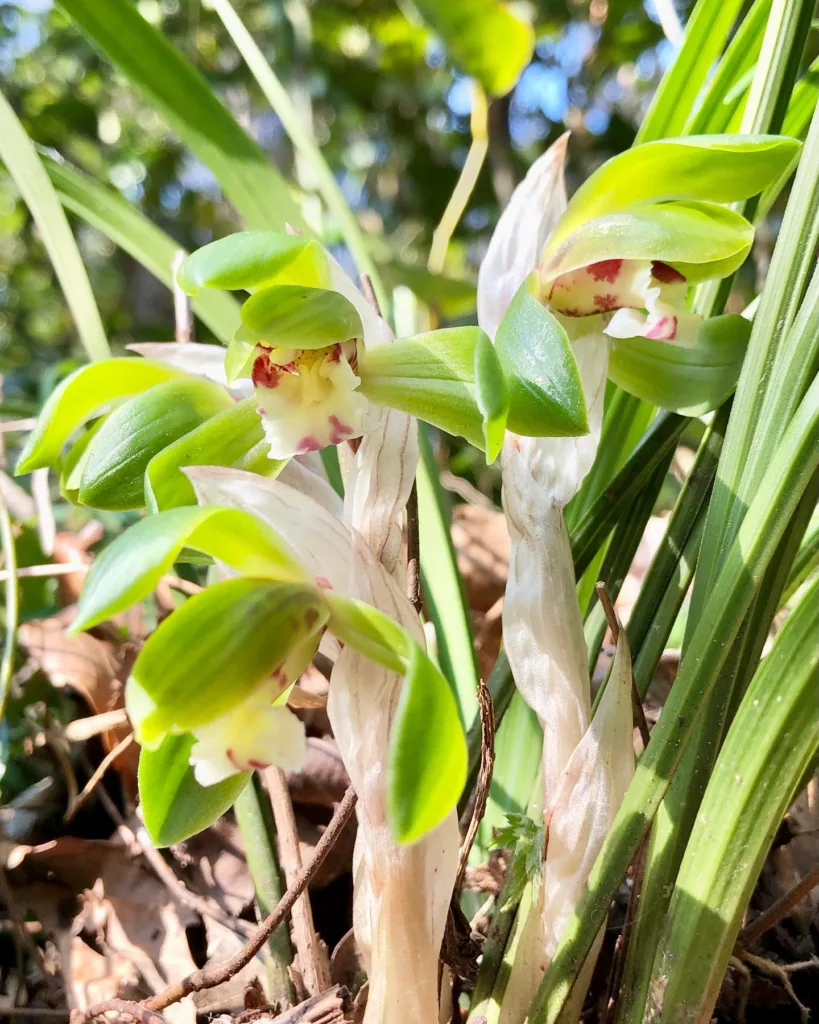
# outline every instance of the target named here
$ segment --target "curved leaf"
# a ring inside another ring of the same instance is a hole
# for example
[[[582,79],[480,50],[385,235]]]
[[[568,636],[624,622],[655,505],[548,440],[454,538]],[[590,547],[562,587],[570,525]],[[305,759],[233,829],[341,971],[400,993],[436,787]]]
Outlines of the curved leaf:
[[[588,432],[587,410],[578,367],[566,334],[558,322],[528,290],[528,283],[524,282],[513,299],[498,329],[495,345],[501,364],[506,372],[510,393],[508,428],[521,435],[534,436],[576,436]]]
[[[255,292],[244,304],[241,311],[242,322],[257,338],[267,344],[298,349],[317,349],[363,337],[363,326],[358,312],[349,300],[336,291],[295,285],[274,285]]]
[[[132,526],[105,548],[93,563],[81,595],[77,612],[71,631],[75,633],[88,628],[142,600],[150,594],[186,546],[224,562],[237,572],[253,576],[292,581],[305,581],[308,577],[282,539],[255,516],[241,510],[209,506],[191,506],[172,509],[144,519]]]
[[[753,227],[744,217],[730,209],[704,202],[671,202],[666,204],[610,214],[583,224],[558,246],[550,241],[538,270],[538,279],[544,284],[575,269],[608,259],[657,260],[673,265],[691,282],[729,275],[744,262],[753,241]]]
[[[513,88],[523,70],[531,59],[535,42],[535,36],[531,25],[514,15],[507,5],[497,0],[414,0],[424,18],[441,38],[453,61],[464,73],[476,78],[489,95],[503,96]]]
[[[672,342],[637,338],[616,341],[610,354],[609,377],[623,389],[649,403],[688,416],[700,416],[718,407],[733,391],[738,379],[751,331],[751,323],[735,313],[706,320],[701,326],[695,345],[676,344]]]
[[[232,405],[232,400],[224,388],[207,380],[188,378],[159,384],[119,406],[105,421],[92,440],[84,457],[79,493],[79,502],[95,508],[121,510],[140,508],[144,505],[144,473],[153,457],[166,447],[216,414]]]
[[[257,402],[251,397],[218,413],[162,450],[148,464],[144,479],[146,508],[153,512],[178,506],[196,504],[196,498],[193,487],[183,469],[192,466],[222,466],[245,470],[267,476],[275,476],[287,462],[269,458],[269,448],[257,409]]]
[[[188,295],[196,295],[203,288],[234,290],[242,289],[251,291],[283,280],[318,287],[329,281],[329,271],[323,250],[317,243],[295,235],[262,231],[247,231],[234,233],[204,246],[186,258],[177,272],[177,283]]]
[[[236,578],[216,583],[189,599],[151,634],[135,662],[126,694],[128,711],[141,744],[156,745],[167,732],[189,731],[210,722],[235,708],[281,667],[290,654],[300,653],[300,672],[314,653],[329,613],[321,592],[314,585],[247,578]]]
[[[140,802],[145,826],[155,846],[164,847],[179,843],[205,829],[230,808],[251,777],[251,773],[239,773],[211,786],[203,787],[196,782],[189,760],[190,751],[195,741],[190,734],[167,735],[156,750],[144,748],[140,751],[138,778]]]
[[[54,464],[67,440],[84,423],[126,399],[156,385],[173,379],[188,378],[183,372],[163,363],[147,360],[116,358],[80,368],[61,382],[48,399],[22,452],[15,471],[17,475]]]
[[[586,222],[640,205],[671,200],[701,200],[713,203],[727,203],[746,199],[759,193],[779,177],[798,155],[801,145],[794,139],[772,135],[702,135],[651,142],[636,146],[609,160],[587,179],[574,195],[550,242],[550,249]]]
[[[496,351],[486,334],[482,332],[477,337],[474,355],[474,374],[476,403],[482,418],[484,440],[487,462],[491,464],[498,456],[503,443],[510,404],[509,392],[504,372]]]
[[[412,843],[436,827],[456,806],[466,781],[467,765],[467,749],[455,699],[447,681],[415,642],[407,636],[408,645],[406,673],[390,736],[387,790],[388,818],[393,836],[398,842]]]

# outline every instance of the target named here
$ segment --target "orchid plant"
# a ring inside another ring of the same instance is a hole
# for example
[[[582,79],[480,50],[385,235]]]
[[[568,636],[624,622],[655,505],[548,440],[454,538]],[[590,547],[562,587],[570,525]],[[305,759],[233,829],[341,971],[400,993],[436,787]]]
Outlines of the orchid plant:
[[[592,719],[591,690],[582,618],[575,593],[575,577],[563,509],[577,492],[597,453],[607,376],[641,398],[667,408],[699,415],[716,407],[735,387],[750,329],[748,321],[734,314],[707,319],[687,309],[689,285],[733,273],[746,258],[754,236],[750,222],[723,204],[759,193],[793,161],[799,144],[783,137],[696,137],[641,145],[604,164],[567,203],[563,172],[566,136],[536,161],[500,219],[479,273],[479,323],[496,342],[525,321],[535,330],[571,339],[588,405],[589,433],[577,438],[531,438],[508,432],[501,456],[504,507],[513,545],[502,621],[504,644],[516,685],[539,719],[544,731],[540,791],[535,803],[543,819],[545,841],[540,873],[525,891],[506,950],[506,967],[486,982],[487,996],[472,1006],[472,1018],[494,1024],[522,1024],[632,776],[635,764],[630,724],[631,665],[620,641],[612,675],[621,700],[602,699]],[[566,1011],[577,1017],[602,938],[601,932]]]

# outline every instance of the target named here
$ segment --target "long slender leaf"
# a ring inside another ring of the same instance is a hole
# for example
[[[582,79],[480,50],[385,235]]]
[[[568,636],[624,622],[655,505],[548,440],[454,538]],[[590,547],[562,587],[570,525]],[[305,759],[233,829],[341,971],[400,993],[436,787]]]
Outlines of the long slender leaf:
[[[676,882],[665,931],[656,955],[652,991],[657,997],[652,1019],[661,1022],[710,1019],[742,919],[773,836],[804,774],[819,749],[819,719],[816,715],[816,674],[819,667],[819,582],[807,590],[779,633],[770,653],[761,665],[735,719],[716,764]]]
[[[588,885],[566,929],[530,1010],[530,1024],[553,1024],[558,1019],[621,881],[669,785],[725,662],[761,579],[793,513],[819,464],[819,450],[814,442],[819,422],[819,381],[817,377],[801,403],[766,472],[726,558],[668,700],[590,876]]]
[[[216,96],[204,78],[161,32],[143,18],[131,0],[60,0],[60,6],[90,39],[133,84],[143,92],[185,144],[215,175],[221,187],[249,228],[281,231],[288,224],[310,233],[287,185],[260,148],[241,127]]]
[[[470,622],[449,530],[449,516],[445,514],[435,461],[426,431],[421,429],[421,454],[417,482],[420,531],[422,580],[431,618],[436,628],[439,662],[456,695],[462,720],[468,726],[478,718],[477,694],[478,678]]]
[[[90,359],[104,359],[110,354],[109,346],[84,265],[64,212],[33,145],[5,96],[0,93],[0,157],[15,181],[38,228],[72,314],[79,337]]]
[[[151,222],[140,210],[117,193],[78,171],[49,157],[44,157],[43,164],[64,206],[108,237],[141,264],[170,289],[173,284],[172,263],[180,249],[171,237]],[[228,344],[239,322],[239,304],[227,293],[205,288],[191,300],[192,310],[222,343]]]

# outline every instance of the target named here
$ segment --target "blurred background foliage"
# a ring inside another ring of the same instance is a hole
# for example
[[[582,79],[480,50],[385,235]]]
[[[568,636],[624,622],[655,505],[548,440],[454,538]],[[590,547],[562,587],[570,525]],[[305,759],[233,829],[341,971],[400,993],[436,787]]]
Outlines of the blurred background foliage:
[[[304,116],[372,241],[379,263],[401,260],[401,278],[420,291],[429,285],[424,267],[432,234],[455,184],[470,143],[471,82],[448,65],[442,47],[409,4],[391,0],[238,0],[235,6]],[[489,156],[449,252],[446,272],[455,278],[447,313],[468,314],[473,306],[472,281],[498,212],[531,161],[568,126],[573,133],[571,174],[576,180],[613,153],[628,147],[658,78],[674,52],[651,0],[544,0],[527,6],[537,31],[536,53],[512,94],[491,104]],[[147,101],[104,60],[50,0],[0,0],[0,69],[4,90],[34,142],[117,190],[189,250],[236,228],[239,222],[207,169],[186,151]],[[71,360],[82,360],[73,326],[43,247],[11,180],[0,176],[0,373],[4,374],[3,415],[31,415]],[[216,15],[199,0],[138,0],[138,9],[204,74],[215,91],[286,176],[311,193],[311,168],[300,166],[285,135]],[[161,340],[174,336],[171,297],[162,285],[99,232],[71,219],[114,350],[133,340]]]

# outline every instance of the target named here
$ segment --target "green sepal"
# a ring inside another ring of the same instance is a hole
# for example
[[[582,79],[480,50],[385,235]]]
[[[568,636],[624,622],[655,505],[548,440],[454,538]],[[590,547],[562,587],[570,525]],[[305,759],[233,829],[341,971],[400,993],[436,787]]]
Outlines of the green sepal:
[[[116,510],[138,509],[144,506],[144,473],[151,460],[166,447],[213,416],[232,405],[232,399],[223,387],[207,380],[188,377],[182,380],[167,381],[137,395],[115,409],[95,435],[85,454],[78,501],[94,508]],[[139,366],[143,360],[129,360],[130,366]]]
[[[387,801],[388,821],[395,841],[412,844],[434,828],[456,807],[466,781],[467,761],[466,741],[452,689],[438,668],[411,635],[387,615],[362,601],[327,591],[325,596],[330,612],[327,628],[341,641],[382,666],[405,677],[391,731],[388,760]]]
[[[255,516],[241,510],[214,506],[187,506],[173,509],[150,516],[136,523],[105,547],[93,563],[81,595],[76,616],[71,628],[72,634],[87,629],[146,598],[186,547],[222,561],[236,571],[248,575],[288,581],[306,581],[308,577],[284,541],[268,526]]]
[[[139,743],[146,746],[156,746],[168,732],[192,731],[233,710],[281,667],[289,656],[298,653],[301,661],[308,663],[318,645],[329,611],[320,590],[313,585],[252,578],[236,578],[216,583],[187,600],[150,635],[135,662],[126,694],[127,707]]]
[[[661,205],[640,207],[591,220],[583,224],[559,245],[549,242],[537,271],[542,288],[557,277],[584,266],[611,259],[661,261],[676,268],[690,283],[730,275],[743,263],[750,250],[754,235],[753,227],[744,217],[730,209],[706,202],[671,202]]]
[[[609,362],[609,378],[625,390],[646,402],[688,416],[700,416],[718,407],[733,392],[738,379],[751,331],[751,323],[735,313],[704,320],[694,344],[677,344],[672,341],[658,341],[640,337],[616,341],[613,345]]]
[[[794,163],[800,149],[799,141],[784,136],[766,135],[704,135],[651,142],[631,148],[604,163],[574,194],[549,243],[552,251],[575,230],[588,221],[640,206],[673,200],[702,200],[712,203],[728,203],[747,199],[763,191]]]
[[[145,827],[155,847],[167,847],[181,842],[207,828],[229,809],[250,779],[252,773],[241,772],[213,785],[204,787],[195,781],[193,767],[188,763],[191,749],[195,741],[192,735],[186,733],[167,736],[156,749],[141,748],[138,771],[140,805]]]
[[[507,428],[523,436],[577,436],[588,432],[587,410],[578,367],[565,331],[554,317],[530,292],[528,282],[524,282],[512,300],[497,331],[495,347],[506,376],[510,394],[510,403]]]
[[[388,757],[387,802],[388,821],[394,839],[403,844],[417,841],[442,822],[447,815],[454,812],[464,787],[467,775],[467,746],[454,695],[444,676],[414,640],[407,635],[407,664],[399,701],[392,724]]]
[[[401,674],[406,671],[407,634],[394,620],[365,602],[329,591],[325,595],[330,613],[328,628],[340,641],[384,667]]]
[[[225,368],[226,380],[229,385],[234,383],[237,379],[251,377],[252,369],[256,356],[257,340],[244,337],[245,332],[250,336],[250,332],[241,324],[227,348],[225,359]]]
[[[438,330],[386,345],[376,346],[359,355],[358,373],[361,379],[360,391],[373,402],[403,411],[452,434],[462,436],[479,449],[484,447],[483,422],[474,394],[475,352],[478,336],[483,333],[478,327],[461,327]]]
[[[73,433],[85,423],[129,398],[160,383],[180,378],[190,379],[189,375],[164,363],[147,359],[113,358],[82,367],[61,382],[47,400],[19,458],[15,472],[18,475],[55,464],[63,447]]]
[[[314,286],[325,286],[329,281],[329,269],[326,255],[319,244],[296,235],[258,231],[235,233],[202,247],[184,260],[177,273],[177,283],[188,295],[195,295],[204,287],[232,290],[244,289],[250,291],[278,282],[284,282]]]
[[[474,354],[474,379],[476,404],[481,415],[486,460],[490,464],[494,462],[500,452],[503,443],[510,406],[510,397],[505,375],[496,351],[487,335],[482,332],[477,337]]]
[[[257,340],[271,346],[299,349],[319,349],[364,336],[360,315],[349,300],[338,292],[326,289],[284,284],[266,287],[252,295],[241,308],[241,320],[247,331],[237,334],[241,341]]]
[[[144,474],[145,505],[150,512],[197,503],[194,489],[183,470],[193,465],[225,466],[273,477],[283,468],[287,460],[274,460],[269,457],[269,448],[257,409],[257,402],[252,397],[234,404],[214,416],[166,447],[151,459]]]
[[[61,495],[73,504],[78,504],[80,483],[89,447],[94,437],[107,418],[103,416],[91,423],[59,461],[60,475],[59,487]]]

